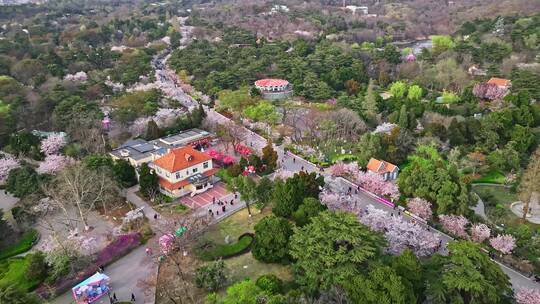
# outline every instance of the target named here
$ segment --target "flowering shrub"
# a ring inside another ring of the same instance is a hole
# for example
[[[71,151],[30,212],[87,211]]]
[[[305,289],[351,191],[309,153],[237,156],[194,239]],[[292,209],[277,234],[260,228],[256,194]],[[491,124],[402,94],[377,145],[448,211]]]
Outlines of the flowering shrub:
[[[48,136],[41,141],[40,150],[40,151],[46,155],[57,154],[58,154],[61,149],[65,146],[67,142],[65,136],[57,133],[53,133]]]
[[[516,292],[515,297],[517,304],[536,304],[540,303],[540,290],[536,289],[532,289],[524,288],[525,289],[520,289]]]
[[[241,155],[246,156],[252,154],[252,153],[251,149],[241,144],[237,144],[235,147],[235,151],[239,153]]]
[[[73,158],[61,155],[47,155],[44,161],[40,162],[37,172],[41,174],[52,174],[57,172],[63,169],[76,161]]]
[[[7,177],[10,171],[13,169],[20,167],[18,160],[14,157],[8,154],[6,154],[0,153],[0,182],[4,181]]]
[[[487,225],[483,224],[476,224],[472,226],[471,231],[471,237],[474,242],[481,243],[490,237],[490,229]]]
[[[489,242],[492,247],[498,251],[504,254],[508,254],[512,252],[512,251],[515,247],[515,238],[511,235],[499,235],[495,237],[490,239]]]
[[[407,205],[408,209],[414,214],[425,220],[429,220],[432,216],[431,203],[428,201],[424,199],[420,198],[414,198],[408,201]]]
[[[501,88],[496,85],[497,84],[484,83],[480,83],[476,85],[475,85],[473,89],[473,94],[477,97],[482,99],[497,100],[502,99],[506,94],[508,92],[507,89]]]
[[[373,132],[372,130],[372,134],[384,133],[385,134],[390,134],[395,127],[397,127],[397,125],[396,124],[388,123],[382,123],[380,126],[379,124]]]
[[[141,235],[138,233],[131,233],[118,236],[117,238],[105,247],[102,251],[98,253],[95,263],[97,265],[106,265],[114,261],[118,258],[126,254],[133,249],[139,246],[141,242]]]
[[[385,180],[381,175],[370,172],[365,173],[360,171],[356,176],[356,182],[362,187],[368,191],[381,196],[386,196],[395,199],[399,196],[399,191],[398,186],[394,183]]]
[[[233,156],[225,155],[222,159],[222,163],[225,165],[229,165],[234,163],[236,160]]]
[[[460,215],[459,216],[455,215],[439,215],[439,219],[444,229],[448,232],[456,236],[461,238],[468,239],[468,235],[466,231],[466,227],[470,222],[464,217]]]
[[[79,82],[83,82],[87,81],[88,78],[86,73],[84,71],[80,71],[74,74],[68,74],[64,76],[64,80],[66,81]]]

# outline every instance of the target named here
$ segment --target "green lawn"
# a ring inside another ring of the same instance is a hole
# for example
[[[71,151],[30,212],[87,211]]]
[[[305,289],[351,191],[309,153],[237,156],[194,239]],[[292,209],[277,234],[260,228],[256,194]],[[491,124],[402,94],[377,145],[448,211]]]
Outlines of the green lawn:
[[[230,235],[230,241],[237,240],[239,236],[247,232],[254,232],[254,225],[261,219],[266,216],[271,214],[271,210],[267,208],[260,212],[252,207],[252,217],[250,218],[246,209],[241,210],[218,224],[211,227],[204,237],[207,240],[220,244],[224,244],[225,236]],[[271,273],[275,274],[282,279],[286,281],[292,279],[292,275],[289,267],[284,265],[276,264],[268,264],[260,262],[253,258],[251,251],[242,255],[226,259],[224,261],[228,268],[233,282],[247,278],[255,279],[264,274]]]
[[[473,191],[479,195],[484,202],[486,215],[488,216],[489,220],[498,225],[503,225],[506,227],[517,225],[521,223],[520,218],[513,213],[510,209],[510,204],[518,200],[518,196],[509,189],[509,188],[501,186],[479,185],[473,185]],[[540,226],[532,223],[526,222],[529,227],[534,230],[538,229]]]
[[[196,251],[196,253],[200,259],[207,261],[216,260],[220,258],[226,259],[231,256],[244,252],[248,250],[254,239],[252,235],[244,235],[235,242],[231,242],[230,244],[216,244],[212,242],[208,243],[209,247],[207,248],[201,248]]]
[[[271,214],[271,210],[267,208],[260,212],[255,208],[251,206],[252,216],[250,219],[246,208],[240,211],[220,222],[220,223],[209,228],[209,231],[205,234],[204,238],[219,244],[224,244],[228,234],[231,241],[237,240],[239,236],[247,232],[254,232],[254,225],[261,219],[266,216]]]
[[[25,274],[29,261],[25,256],[21,258],[13,258],[0,262],[0,286],[12,285],[13,284],[17,287],[23,290],[29,291],[37,287],[40,282],[35,280],[34,281],[30,281],[26,279]]]
[[[273,274],[275,275],[284,281],[288,281],[292,280],[292,274],[289,266],[278,264],[271,264],[263,263],[255,259],[250,252],[239,256],[224,260],[225,263],[229,271],[231,280],[234,282],[250,278],[255,281],[260,275],[267,274]]]
[[[474,183],[483,183],[500,184],[504,184],[505,182],[505,177],[501,172],[497,171],[492,171],[483,175],[479,178],[471,182]]]
[[[38,232],[35,230],[30,230],[23,234],[23,235],[19,241],[11,246],[5,249],[0,252],[0,261],[7,258],[23,253],[31,249],[35,240],[36,240],[38,236]]]

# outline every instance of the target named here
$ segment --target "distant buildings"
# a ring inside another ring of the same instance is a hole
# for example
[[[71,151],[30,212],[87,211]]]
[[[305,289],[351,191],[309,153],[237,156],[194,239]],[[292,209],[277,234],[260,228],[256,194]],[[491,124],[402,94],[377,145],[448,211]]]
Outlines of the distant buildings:
[[[472,76],[484,76],[487,74],[486,70],[482,69],[475,65],[473,65],[468,68],[468,74]]]
[[[344,8],[350,11],[354,14],[356,14],[357,11],[361,12],[363,15],[367,15],[368,13],[368,7],[364,6],[360,6],[350,5]]]
[[[198,129],[190,129],[177,134],[150,141],[147,141],[143,139],[132,139],[108,154],[114,159],[126,159],[132,166],[137,167],[144,163],[148,163],[155,160],[164,155],[173,149],[186,146],[195,147],[208,143],[214,136],[210,133],[206,131]]]
[[[369,172],[381,175],[386,181],[389,180],[394,180],[398,177],[399,169],[396,165],[390,163],[383,160],[379,160],[377,159],[371,158],[368,163],[367,165],[367,169]]]
[[[291,84],[287,80],[279,79],[260,79],[255,82],[255,87],[260,91],[263,98],[270,100],[279,100],[288,98],[292,96],[293,92]]]
[[[181,148],[173,149],[163,156],[157,159],[150,164],[151,168],[155,171],[159,178],[160,191],[166,195],[176,198],[190,194],[192,196],[205,191],[213,187],[214,179],[214,174],[218,171],[213,166],[211,157],[189,146],[186,146]]]

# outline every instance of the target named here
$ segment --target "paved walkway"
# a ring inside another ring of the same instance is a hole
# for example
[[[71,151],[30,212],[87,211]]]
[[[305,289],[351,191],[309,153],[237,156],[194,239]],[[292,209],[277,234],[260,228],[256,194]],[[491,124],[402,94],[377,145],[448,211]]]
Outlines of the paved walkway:
[[[179,199],[181,203],[188,206],[193,209],[204,207],[211,205],[216,202],[220,200],[225,200],[225,197],[231,194],[227,191],[223,182],[220,182],[215,184],[212,188],[202,193],[196,195],[192,197],[190,196],[185,196]]]
[[[158,268],[156,263],[147,256],[145,250],[146,246],[142,245],[131,252],[105,268],[103,272],[111,278],[111,286],[119,301],[129,301],[133,292],[137,301],[134,303],[153,304],[155,301],[155,290],[150,291],[146,296],[137,285],[140,280],[146,280],[154,275],[157,279]],[[126,199],[138,207],[144,207],[143,211],[149,219],[152,228],[156,227],[157,224],[153,218],[154,214],[158,214],[148,203],[135,194],[139,189],[138,185],[125,190]],[[75,303],[70,290],[62,295],[52,300],[51,303],[56,304],[70,304]],[[109,303],[108,297],[104,297],[100,303]],[[157,236],[155,236],[147,242],[157,242]]]

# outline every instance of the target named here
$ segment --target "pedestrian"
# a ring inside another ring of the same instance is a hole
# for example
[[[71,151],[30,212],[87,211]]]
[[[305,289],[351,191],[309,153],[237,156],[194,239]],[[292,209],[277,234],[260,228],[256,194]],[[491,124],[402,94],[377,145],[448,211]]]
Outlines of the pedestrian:
[[[215,204],[215,197],[212,198],[213,204]]]
[[[231,199],[230,204],[231,205],[233,205],[233,199]]]
[[[222,211],[224,214],[226,210],[226,206],[224,204],[222,207]]]
[[[358,194],[358,190],[356,188],[355,190],[355,194]]]
[[[301,171],[304,171],[304,166],[302,166],[301,169]]]
[[[398,212],[398,216],[401,216],[401,212],[399,210]]]
[[[113,293],[113,298],[115,302],[118,301],[115,293]]]
[[[357,186],[358,191],[360,191],[360,185]]]
[[[395,210],[397,207],[398,206],[394,204],[393,209]]]
[[[293,163],[295,163],[295,158],[293,156]]]
[[[392,218],[394,215],[393,211],[391,214]]]
[[[217,210],[216,213],[217,216],[219,216],[219,210]]]
[[[136,300],[135,296],[132,292],[131,297],[131,301],[135,302]]]
[[[211,214],[212,212],[211,208],[210,210],[209,208],[208,213]]]
[[[157,220],[158,216],[158,215],[156,212],[154,215],[154,220]]]
[[[145,251],[147,255],[147,256],[151,256],[152,255],[152,251],[151,248],[147,247],[145,250]]]
[[[238,194],[236,193],[235,192],[235,197],[233,198],[237,199],[238,198]]]

